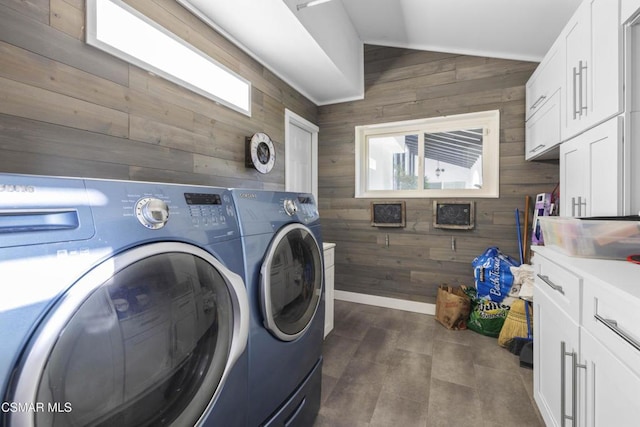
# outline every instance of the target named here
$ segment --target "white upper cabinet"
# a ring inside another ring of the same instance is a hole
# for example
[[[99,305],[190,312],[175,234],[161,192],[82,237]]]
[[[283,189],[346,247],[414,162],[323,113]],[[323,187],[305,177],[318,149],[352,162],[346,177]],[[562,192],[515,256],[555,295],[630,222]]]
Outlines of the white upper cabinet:
[[[634,17],[640,10],[640,0],[621,0],[621,4],[620,23],[623,24],[627,23],[630,19]]]
[[[526,120],[529,120],[551,97],[554,93],[562,87],[563,83],[563,78],[564,47],[563,40],[559,38],[547,53],[544,58],[526,84]]]
[[[558,158],[558,145],[622,112],[624,108],[623,86],[623,28],[620,24],[621,16],[621,1],[625,2],[624,9],[629,11],[634,7],[629,3],[640,3],[636,0],[583,0],[526,85],[526,107],[525,156],[527,160],[551,158]]]
[[[619,22],[620,5],[618,0],[584,0],[565,28],[561,36],[565,40],[566,52],[565,75],[565,85],[567,94],[564,126],[562,139],[566,140],[607,119],[622,112],[623,101],[622,92],[622,29]]]
[[[525,131],[526,151],[526,159],[530,160],[536,158],[541,159],[551,157],[557,158],[557,146],[561,139],[561,129],[564,95],[562,90],[564,74],[564,42],[563,38],[558,38],[536,70],[526,85],[526,127]]]
[[[560,190],[561,198],[560,215],[565,216],[583,217],[590,216],[615,216],[623,213],[623,155],[622,122],[621,118],[613,118],[607,122],[588,131],[567,142],[562,143],[560,147]]]

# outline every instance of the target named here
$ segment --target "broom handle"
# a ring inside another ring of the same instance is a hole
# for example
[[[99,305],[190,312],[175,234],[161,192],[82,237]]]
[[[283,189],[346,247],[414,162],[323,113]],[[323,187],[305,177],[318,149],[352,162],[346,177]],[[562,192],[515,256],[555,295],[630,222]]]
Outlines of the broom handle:
[[[524,230],[523,237],[524,263],[529,264],[530,254],[530,250],[528,242],[530,234],[529,233],[529,222],[530,200],[530,196],[526,195],[525,200],[524,227],[523,225]]]
[[[532,336],[530,324],[529,303],[529,302],[525,300],[525,310],[527,326],[527,337],[530,341],[532,338]]]

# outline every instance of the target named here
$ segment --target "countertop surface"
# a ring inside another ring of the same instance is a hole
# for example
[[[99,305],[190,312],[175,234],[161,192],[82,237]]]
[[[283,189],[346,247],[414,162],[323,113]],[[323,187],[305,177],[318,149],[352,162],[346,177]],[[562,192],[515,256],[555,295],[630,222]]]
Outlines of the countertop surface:
[[[531,246],[533,252],[551,260],[569,270],[573,271],[584,279],[594,281],[600,282],[606,286],[610,286],[636,299],[640,302],[640,265],[625,261],[576,257],[566,255],[552,247],[538,246]],[[532,262],[535,263],[535,256]]]

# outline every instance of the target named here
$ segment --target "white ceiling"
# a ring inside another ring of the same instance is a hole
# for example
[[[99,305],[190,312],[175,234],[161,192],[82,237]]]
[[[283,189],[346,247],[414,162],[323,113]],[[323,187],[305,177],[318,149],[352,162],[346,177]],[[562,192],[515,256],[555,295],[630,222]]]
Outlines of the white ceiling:
[[[540,61],[582,0],[333,0],[319,5],[298,10],[296,6],[307,0],[176,0],[207,23],[222,33],[273,72],[318,105],[323,105],[363,98],[364,93],[363,60],[363,44],[369,44],[531,61]]]

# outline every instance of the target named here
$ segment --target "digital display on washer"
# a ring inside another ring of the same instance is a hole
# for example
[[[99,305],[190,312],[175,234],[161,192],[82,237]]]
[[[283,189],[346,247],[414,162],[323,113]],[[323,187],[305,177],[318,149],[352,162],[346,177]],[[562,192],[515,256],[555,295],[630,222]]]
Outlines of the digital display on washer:
[[[187,205],[221,205],[222,203],[221,198],[219,194],[197,193],[186,193],[184,194]]]
[[[313,199],[312,197],[304,196],[300,196],[299,195],[298,200],[301,204],[313,204]]]

